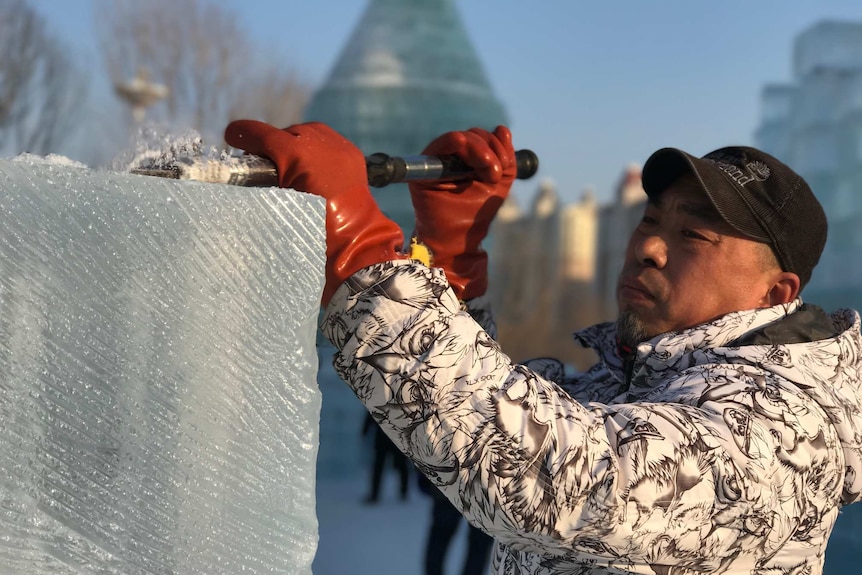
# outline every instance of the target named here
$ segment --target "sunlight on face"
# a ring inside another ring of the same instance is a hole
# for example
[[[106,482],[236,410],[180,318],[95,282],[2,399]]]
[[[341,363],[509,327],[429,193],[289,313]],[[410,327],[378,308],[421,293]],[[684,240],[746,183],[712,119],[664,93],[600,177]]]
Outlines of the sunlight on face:
[[[625,343],[633,345],[662,333],[690,328],[730,312],[769,306],[769,292],[777,276],[782,273],[772,258],[764,257],[765,245],[743,237],[721,218],[693,175],[685,174],[656,198],[648,203],[641,221],[629,240],[623,269],[618,280],[617,297],[620,311],[619,334]]]

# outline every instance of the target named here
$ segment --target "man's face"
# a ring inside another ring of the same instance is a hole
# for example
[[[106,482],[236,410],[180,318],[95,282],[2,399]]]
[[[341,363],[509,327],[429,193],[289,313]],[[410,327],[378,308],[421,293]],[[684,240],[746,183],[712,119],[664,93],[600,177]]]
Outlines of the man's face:
[[[669,331],[677,331],[701,324],[730,312],[769,306],[768,294],[775,278],[782,270],[770,264],[763,245],[742,236],[721,219],[705,193],[691,174],[686,174],[669,187],[655,200],[648,203],[641,221],[629,240],[623,269],[618,280],[617,299],[621,316],[617,326],[624,344],[632,345]]]

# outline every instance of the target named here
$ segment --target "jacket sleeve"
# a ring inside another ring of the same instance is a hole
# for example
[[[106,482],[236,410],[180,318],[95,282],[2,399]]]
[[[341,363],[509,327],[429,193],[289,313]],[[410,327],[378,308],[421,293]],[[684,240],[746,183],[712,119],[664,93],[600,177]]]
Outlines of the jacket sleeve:
[[[665,565],[684,564],[696,570],[715,567],[728,555],[755,549],[760,557],[778,548],[798,527],[802,514],[790,480],[776,488],[775,475],[789,473],[768,447],[774,440],[743,405],[731,415],[712,401],[693,399],[691,403],[581,404],[555,384],[523,366],[513,365],[494,340],[460,307],[441,271],[404,261],[381,264],[358,272],[340,288],[324,315],[322,329],[337,349],[335,368],[395,442],[473,524],[514,549],[546,556],[590,556],[602,559],[626,557],[633,562]],[[740,446],[738,427],[744,425],[762,447]],[[733,373],[721,373],[731,387],[735,385]],[[687,384],[703,385],[696,377]]]

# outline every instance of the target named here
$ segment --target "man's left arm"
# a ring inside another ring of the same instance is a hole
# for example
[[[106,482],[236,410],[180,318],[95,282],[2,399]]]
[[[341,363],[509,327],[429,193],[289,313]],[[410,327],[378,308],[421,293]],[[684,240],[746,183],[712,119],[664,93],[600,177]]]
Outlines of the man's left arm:
[[[338,350],[334,367],[397,444],[470,521],[506,545],[548,557],[596,557],[608,564],[621,560],[703,568],[718,565],[726,556],[745,554],[762,558],[780,547],[800,526],[801,510],[793,494],[805,477],[786,468],[768,446],[772,435],[745,405],[697,405],[697,401],[610,405],[580,404],[558,386],[523,366],[512,364],[495,341],[465,312],[441,271],[405,260],[376,265],[354,274],[336,293],[324,316],[322,329]],[[765,443],[745,452],[739,447],[736,428],[744,419]],[[753,388],[733,370],[715,375],[744,390]],[[704,380],[690,381],[690,387],[713,385]]]

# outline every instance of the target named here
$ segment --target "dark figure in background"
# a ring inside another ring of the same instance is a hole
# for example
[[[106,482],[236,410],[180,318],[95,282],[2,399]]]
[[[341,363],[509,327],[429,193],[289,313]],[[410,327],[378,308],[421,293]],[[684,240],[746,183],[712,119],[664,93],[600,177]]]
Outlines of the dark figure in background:
[[[374,453],[370,489],[369,495],[364,499],[365,503],[374,504],[378,502],[384,469],[387,459],[391,458],[394,467],[399,473],[399,492],[401,500],[405,500],[407,496],[410,476],[407,457],[403,454],[385,434],[375,422],[371,415],[367,413],[363,427],[363,437],[371,431],[374,435],[373,449]]]
[[[424,553],[424,575],[443,575],[446,555],[453,538],[462,523],[467,525],[468,531],[467,551],[460,575],[482,575],[487,572],[493,538],[482,531],[467,524],[463,517],[435,485],[422,474],[417,474],[420,491],[431,497],[433,502],[430,527]]]

